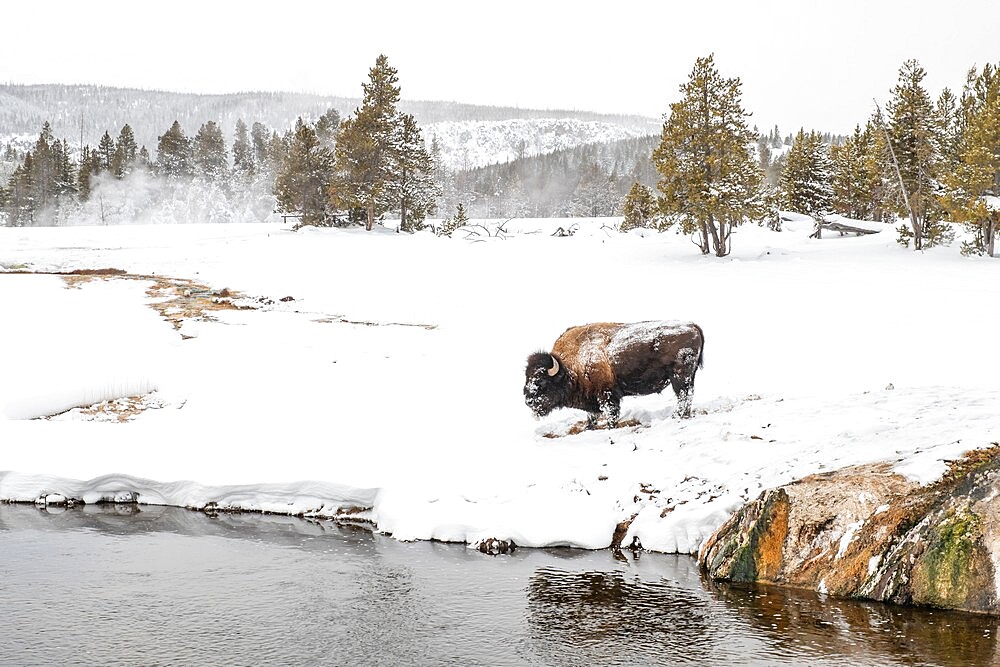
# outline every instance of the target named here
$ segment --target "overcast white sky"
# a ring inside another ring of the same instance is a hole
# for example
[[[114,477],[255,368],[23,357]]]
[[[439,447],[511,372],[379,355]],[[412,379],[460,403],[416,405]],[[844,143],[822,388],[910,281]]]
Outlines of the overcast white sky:
[[[662,116],[677,95],[696,58],[713,52],[721,74],[743,80],[743,103],[761,129],[778,124],[786,134],[801,126],[844,133],[871,114],[873,97],[884,103],[905,58],[917,58],[929,73],[925,83],[934,98],[945,85],[960,91],[968,67],[1000,62],[1000,3],[995,0],[879,0],[657,1],[589,3],[536,0],[459,1],[377,0],[350,2],[295,0],[239,4],[196,0],[139,3],[129,0],[5,2],[0,9],[0,81],[7,83],[87,83],[208,93],[254,90],[288,90],[357,97],[379,52],[398,70],[403,98]]]

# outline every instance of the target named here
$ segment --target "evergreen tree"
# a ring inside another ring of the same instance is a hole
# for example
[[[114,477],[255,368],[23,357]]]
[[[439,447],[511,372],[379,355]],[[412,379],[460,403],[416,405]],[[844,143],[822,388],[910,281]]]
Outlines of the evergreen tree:
[[[635,182],[624,199],[623,208],[624,217],[620,227],[622,232],[637,228],[647,228],[655,225],[657,206],[652,190],[639,182]]]
[[[77,176],[77,190],[80,201],[85,202],[89,199],[92,187],[92,177],[97,160],[96,156],[96,152],[92,151],[89,145],[85,145],[82,151],[82,155],[80,165]]]
[[[456,205],[456,214],[452,217],[442,222],[442,225],[438,231],[438,236],[446,236],[450,237],[453,232],[462,227],[468,225],[468,218],[463,204],[460,203]]]
[[[280,166],[275,183],[275,194],[280,211],[301,214],[301,225],[313,225],[320,226],[329,224],[327,213],[327,190],[333,171],[333,156],[330,150],[322,145],[314,129],[299,117],[296,124],[290,148]]]
[[[25,154],[23,161],[13,172],[8,182],[8,187],[5,196],[5,211],[8,225],[16,227],[33,225],[36,208],[35,198],[35,189],[32,176],[33,170],[33,159],[30,151]]]
[[[116,178],[122,178],[130,173],[137,159],[137,153],[138,147],[135,140],[134,133],[130,125],[125,124],[120,131],[118,139],[115,145],[115,150],[110,169]]]
[[[972,241],[963,243],[962,254],[985,254],[996,257],[996,233],[1000,223],[1000,74],[997,67],[987,64],[980,75],[971,78],[963,95],[961,118],[957,123],[963,128],[957,146],[954,170],[945,176],[946,193],[943,204],[954,220],[963,223],[972,236]]]
[[[569,214],[574,217],[601,217],[614,215],[618,210],[621,202],[617,194],[617,188],[612,178],[596,162],[589,162],[584,166],[570,202]]]
[[[280,135],[275,131],[273,131],[268,143],[266,151],[266,159],[261,165],[261,169],[269,174],[275,174],[288,155],[294,135],[294,131],[287,131],[284,135]]]
[[[101,170],[104,171],[112,170],[115,151],[115,144],[108,131],[105,132],[98,144],[97,150],[101,163]]]
[[[253,148],[250,142],[250,138],[247,126],[240,118],[236,123],[233,147],[233,153],[234,171],[238,174],[245,176],[251,176],[254,172],[254,165]]]
[[[788,209],[811,216],[816,220],[816,236],[820,237],[823,220],[832,210],[833,192],[832,180],[833,176],[833,166],[829,151],[821,136],[815,132],[806,133],[801,128],[788,154],[787,161],[779,182],[782,203]]]
[[[218,124],[213,121],[208,121],[201,126],[194,139],[193,150],[193,157],[196,173],[208,180],[213,181],[220,180],[226,175],[228,164],[225,140]]]
[[[330,149],[334,146],[336,134],[341,122],[340,114],[336,109],[331,107],[327,112],[320,116],[316,123],[315,129],[317,136],[322,143]]]
[[[53,153],[56,171],[56,194],[60,197],[71,195],[77,193],[75,169],[70,156],[70,150],[66,140],[57,140],[53,145]]]
[[[143,145],[140,149],[137,156],[136,165],[146,170],[152,170],[152,162],[147,148]]]
[[[394,160],[393,142],[396,136],[399,117],[396,107],[400,92],[396,70],[389,65],[387,57],[381,54],[369,72],[369,81],[363,85],[363,102],[354,115],[341,123],[336,140],[336,178],[331,190],[331,197],[334,207],[342,209],[364,209],[366,213],[366,230],[372,230],[376,219],[395,205],[393,187],[396,174]]]
[[[29,174],[32,191],[32,198],[33,222],[45,222],[36,219],[41,213],[44,217],[49,213],[47,209],[56,204],[58,171],[57,158],[54,150],[55,140],[53,136],[50,124],[46,121],[34,146],[28,174]]]
[[[949,88],[945,88],[940,95],[934,109],[934,125],[933,138],[938,158],[938,171],[942,174],[947,174],[953,172],[959,161],[960,144],[962,131],[960,125],[958,110],[958,100]]]
[[[863,131],[858,124],[852,134],[840,145],[833,149],[834,172],[833,183],[833,206],[834,210],[850,218],[863,220],[874,219],[876,211],[875,202],[881,181],[881,158],[877,153],[876,131],[870,122]]]
[[[660,143],[652,157],[661,177],[658,187],[663,194],[662,205],[665,214],[679,217],[682,232],[694,235],[703,254],[713,253],[720,258],[730,252],[729,238],[733,228],[748,219],[763,216],[760,185],[761,174],[748,148],[755,138],[746,121],[747,115],[741,106],[739,78],[723,79],[718,73],[712,56],[697,59],[687,83],[681,86],[682,99],[672,105],[669,119],[664,123]]]
[[[425,147],[420,128],[411,114],[405,114],[397,129],[397,139],[394,146],[396,175],[395,187],[399,203],[400,221],[400,229],[404,231],[416,231],[422,228],[423,219],[434,211],[440,192],[434,180],[433,165],[430,155]]]
[[[916,251],[945,241],[947,228],[941,222],[942,211],[936,196],[936,185],[938,158],[935,142],[935,116],[933,104],[922,83],[926,73],[916,60],[907,60],[900,69],[898,82],[893,91],[893,97],[888,106],[888,131],[890,146],[898,166],[899,176],[893,185],[898,199],[898,214],[910,216],[910,228],[900,227],[900,242],[906,244],[912,239]]]
[[[193,159],[192,142],[184,133],[178,121],[175,120],[168,131],[159,138],[157,149],[157,169],[160,174],[169,178],[190,177],[193,172]]]
[[[256,168],[260,168],[268,161],[269,153],[268,151],[270,139],[266,126],[259,122],[253,122],[251,129],[251,138],[253,162]]]
[[[769,144],[771,148],[776,149],[781,149],[783,145],[783,141],[778,127],[776,124],[769,136]]]

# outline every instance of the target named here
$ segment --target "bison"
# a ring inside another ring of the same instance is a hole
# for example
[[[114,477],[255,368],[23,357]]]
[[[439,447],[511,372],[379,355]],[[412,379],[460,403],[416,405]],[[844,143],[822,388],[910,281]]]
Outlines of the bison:
[[[525,402],[538,418],[558,408],[577,408],[589,412],[588,427],[593,428],[602,414],[611,429],[617,425],[623,396],[646,395],[662,392],[669,383],[678,399],[677,415],[682,418],[690,417],[695,373],[703,364],[704,335],[702,329],[695,323],[668,321],[646,321],[635,323],[597,323],[569,328],[555,342],[550,352],[538,352],[528,356],[524,392]]]

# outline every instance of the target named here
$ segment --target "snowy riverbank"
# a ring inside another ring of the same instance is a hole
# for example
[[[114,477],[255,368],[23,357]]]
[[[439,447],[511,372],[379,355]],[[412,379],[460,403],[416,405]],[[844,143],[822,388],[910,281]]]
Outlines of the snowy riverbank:
[[[692,552],[735,508],[765,489],[817,471],[885,459],[912,478],[929,481],[962,452],[1000,439],[995,417],[1000,401],[998,356],[980,344],[996,324],[1000,262],[962,258],[954,247],[918,254],[897,246],[892,228],[871,236],[810,239],[806,223],[788,223],[783,233],[745,227],[734,234],[735,254],[723,260],[701,257],[687,239],[671,233],[610,233],[603,220],[583,221],[573,237],[549,236],[567,220],[517,220],[507,224],[508,238],[447,239],[379,230],[291,230],[277,225],[208,225],[0,229],[0,266],[36,271],[115,268],[141,277],[74,279],[50,275],[0,275],[4,377],[0,392],[0,499],[32,500],[50,493],[91,500],[115,497],[143,502],[333,515],[341,508],[364,507],[378,528],[402,539],[513,539],[518,545],[606,547],[617,524],[636,515],[624,543],[636,536],[647,549]],[[696,380],[693,420],[675,421],[673,393],[624,401],[622,418],[640,425],[559,437],[584,415],[562,410],[537,423],[522,401],[523,367],[527,353],[546,348],[570,324],[644,319],[690,319],[704,327],[706,364]],[[149,305],[165,296],[147,292],[163,275],[241,294],[244,309],[211,311],[216,321],[185,320],[178,332]],[[106,399],[144,395],[131,422],[104,421],[76,410],[52,419],[33,419]]]

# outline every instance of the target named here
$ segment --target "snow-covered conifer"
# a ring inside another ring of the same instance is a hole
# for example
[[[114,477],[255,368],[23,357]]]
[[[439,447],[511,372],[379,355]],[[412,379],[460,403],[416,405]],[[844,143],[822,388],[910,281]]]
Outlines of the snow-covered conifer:
[[[227,174],[228,168],[227,152],[223,135],[219,125],[214,121],[208,121],[201,126],[194,139],[193,146],[193,157],[196,174],[210,181],[217,181],[221,179]]]
[[[623,206],[624,217],[620,227],[622,232],[637,228],[645,228],[653,226],[657,210],[657,206],[651,189],[643,184],[635,182],[624,199]]]
[[[682,232],[693,235],[703,254],[713,253],[720,257],[729,255],[731,230],[749,218],[762,218],[761,173],[749,149],[755,142],[755,137],[747,124],[747,114],[741,105],[741,84],[738,78],[725,79],[718,73],[712,55],[697,60],[687,82],[681,86],[682,100],[672,104],[670,116],[664,124],[659,145],[653,154],[653,160],[661,176],[658,187],[663,194],[664,213],[679,217]]]

